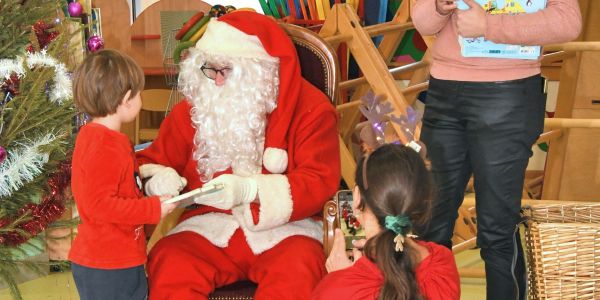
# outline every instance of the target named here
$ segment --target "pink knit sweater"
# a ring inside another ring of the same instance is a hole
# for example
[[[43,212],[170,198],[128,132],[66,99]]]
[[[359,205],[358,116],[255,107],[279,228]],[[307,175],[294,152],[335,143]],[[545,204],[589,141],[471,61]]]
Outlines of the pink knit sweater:
[[[417,0],[412,11],[412,20],[417,30],[423,35],[437,35],[432,51],[433,64],[430,71],[432,76],[439,79],[466,81],[500,81],[524,78],[540,73],[540,60],[505,59],[489,58],[467,58],[461,56],[456,27],[456,13],[444,16],[437,12],[434,0]],[[535,13],[515,15],[486,15],[487,27],[485,38],[497,43],[528,45],[543,45],[566,42],[574,39],[578,36],[581,29],[581,14],[577,0],[547,0],[546,8]]]

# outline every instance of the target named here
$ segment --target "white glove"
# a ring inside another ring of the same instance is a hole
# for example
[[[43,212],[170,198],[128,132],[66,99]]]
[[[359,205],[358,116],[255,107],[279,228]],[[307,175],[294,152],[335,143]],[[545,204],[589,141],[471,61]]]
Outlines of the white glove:
[[[145,191],[147,196],[160,195],[170,195],[174,196],[179,194],[179,193],[187,184],[187,180],[183,177],[182,177],[172,168],[156,164],[148,164],[140,166],[141,177],[143,178],[152,177],[145,183]]]
[[[221,209],[230,209],[235,206],[245,203],[250,203],[256,199],[258,188],[256,179],[249,177],[243,177],[231,174],[224,174],[204,184],[204,186],[215,185],[219,184],[223,185],[223,189],[216,193],[206,196],[198,197],[193,200],[197,203],[210,206]]]

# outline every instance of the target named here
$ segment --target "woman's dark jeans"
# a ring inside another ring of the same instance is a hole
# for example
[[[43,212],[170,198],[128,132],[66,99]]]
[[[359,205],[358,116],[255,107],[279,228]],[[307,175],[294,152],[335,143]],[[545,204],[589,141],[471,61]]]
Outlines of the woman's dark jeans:
[[[540,75],[522,79],[502,82],[468,82],[431,79],[426,101],[421,140],[426,144],[436,188],[432,218],[427,229],[421,229],[424,239],[432,241],[451,247],[451,240],[459,207],[463,201],[465,186],[473,173],[476,198],[477,226],[477,244],[481,249],[481,256],[485,263],[487,286],[487,299],[524,299],[526,275],[518,227],[525,170],[532,152],[531,148],[543,129],[545,109],[545,97],[542,90],[543,80]]]

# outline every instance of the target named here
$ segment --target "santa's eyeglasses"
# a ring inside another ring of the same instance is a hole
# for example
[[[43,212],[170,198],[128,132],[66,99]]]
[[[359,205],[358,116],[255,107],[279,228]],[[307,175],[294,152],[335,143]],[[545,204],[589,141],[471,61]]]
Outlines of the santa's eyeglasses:
[[[219,73],[225,78],[230,73],[231,69],[230,67],[216,68],[209,66],[205,64],[200,68],[204,75],[208,78],[214,81]]]

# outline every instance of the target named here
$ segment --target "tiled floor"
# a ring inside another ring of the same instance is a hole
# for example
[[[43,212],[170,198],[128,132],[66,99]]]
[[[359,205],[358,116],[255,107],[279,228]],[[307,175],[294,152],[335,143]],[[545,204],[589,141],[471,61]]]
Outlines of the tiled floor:
[[[56,273],[24,283],[20,285],[24,300],[75,300],[79,299],[73,279],[70,272]],[[461,299],[466,300],[477,300],[484,299],[485,295],[485,279],[462,278],[461,281],[462,295]],[[471,268],[476,267],[484,268],[479,256],[478,250],[470,250],[458,254],[456,257],[458,266]],[[0,300],[8,300],[12,299],[8,290],[4,289],[0,291]]]

